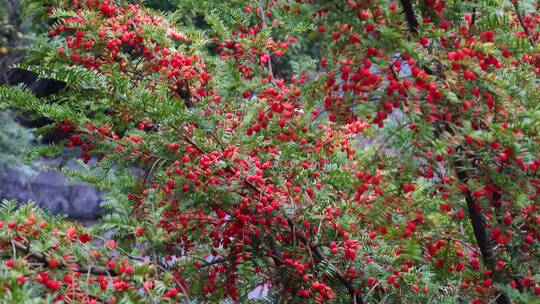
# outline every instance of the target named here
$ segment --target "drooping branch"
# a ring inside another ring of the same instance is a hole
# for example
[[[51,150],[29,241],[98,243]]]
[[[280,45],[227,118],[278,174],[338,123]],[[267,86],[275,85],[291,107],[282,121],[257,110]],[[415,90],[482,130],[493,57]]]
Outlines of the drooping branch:
[[[79,265],[75,264],[75,267],[71,267],[62,263],[56,267],[65,268],[69,268],[76,272],[83,273],[89,273],[95,275],[99,275],[118,276],[118,274],[112,269],[100,266],[88,265]],[[45,265],[49,265],[49,261],[45,255],[41,253],[32,251],[29,246],[27,246],[17,241],[12,240],[12,243],[15,248],[20,251],[25,253],[39,262]]]
[[[81,273],[96,275],[101,275],[114,277],[121,275],[113,269],[107,268],[102,266],[88,265],[83,265],[75,264],[71,266],[61,263],[56,268],[70,269],[76,272]],[[37,252],[32,251],[29,245],[28,246],[12,239],[12,245],[18,250],[28,255],[28,257],[32,258],[44,265],[47,266],[49,265],[49,261],[45,254]],[[187,291],[178,280],[173,277],[178,286],[182,291],[185,297],[182,301],[182,303],[193,303],[190,299]],[[128,257],[132,259],[141,260],[138,258],[130,255],[126,253],[123,253]],[[167,271],[162,266],[156,265],[161,271]]]

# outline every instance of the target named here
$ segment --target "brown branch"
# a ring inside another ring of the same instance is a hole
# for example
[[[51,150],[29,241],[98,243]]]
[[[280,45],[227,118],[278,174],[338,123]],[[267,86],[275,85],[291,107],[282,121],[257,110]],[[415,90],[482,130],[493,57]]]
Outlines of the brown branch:
[[[481,252],[480,252],[470,244],[462,240],[449,236],[447,236],[447,235],[442,238],[451,241],[457,242],[464,246],[465,246],[474,253],[478,255],[481,255]]]
[[[61,264],[55,267],[70,269],[76,272],[97,275],[105,275],[113,277],[121,275],[112,269],[100,266],[88,265],[79,265],[77,264],[73,267],[67,265],[63,263],[59,263]],[[30,257],[36,260],[40,263],[48,266],[49,262],[47,258],[43,253],[36,252],[30,251],[30,245],[27,246],[19,242],[12,240],[12,245],[18,250],[25,253]],[[182,291],[186,299],[183,300],[183,303],[190,303],[192,302],[189,298],[188,292],[178,280],[173,276],[174,280]],[[141,261],[145,259],[137,257],[131,255],[125,252],[123,252],[128,258]],[[162,271],[165,272],[168,270],[156,263],[155,265]]]
[[[412,4],[409,0],[400,0],[402,7],[403,5],[403,10],[405,14],[405,18],[408,25],[409,29],[412,33],[418,33],[419,24],[416,18]]]
[[[347,280],[342,274],[338,272],[337,274],[337,278],[347,290],[350,296],[354,303],[359,304],[364,304],[363,300],[361,296],[356,294],[354,287],[352,285],[351,281]],[[318,263],[324,260],[324,257],[318,248],[301,232],[298,237],[303,244],[309,247],[310,250],[314,253]],[[254,191],[263,196],[268,198],[268,194],[266,194],[263,190],[259,189],[256,185],[249,181],[244,179],[243,182]],[[272,249],[272,257],[277,266],[282,264],[282,260],[277,249],[274,244],[271,249]],[[184,136],[183,138],[198,151],[203,154],[207,154],[206,152],[188,137]],[[299,230],[292,219],[286,218],[287,223],[293,232]],[[234,174],[236,171],[227,164],[226,165],[225,169],[230,172]]]
[[[517,15],[518,19],[519,22],[524,31],[527,36],[528,40],[532,47],[535,47],[535,44],[532,38],[529,30],[525,24],[522,16],[520,13],[519,4],[519,0],[513,0],[512,3],[514,7],[516,15]]]
[[[234,258],[230,257],[226,259],[220,258],[218,258],[214,260],[208,262],[204,260],[203,261],[205,262],[197,267],[199,269],[208,267],[219,264],[229,262]]]
[[[65,268],[69,268],[76,272],[84,273],[88,273],[96,275],[100,275],[119,276],[114,270],[104,267],[100,266],[88,265],[75,265],[75,267],[71,267],[63,263],[56,267]],[[45,255],[41,253],[31,251],[30,246],[26,246],[19,242],[13,240],[12,243],[14,247],[18,250],[27,254],[39,262],[45,265],[49,265],[49,261]]]

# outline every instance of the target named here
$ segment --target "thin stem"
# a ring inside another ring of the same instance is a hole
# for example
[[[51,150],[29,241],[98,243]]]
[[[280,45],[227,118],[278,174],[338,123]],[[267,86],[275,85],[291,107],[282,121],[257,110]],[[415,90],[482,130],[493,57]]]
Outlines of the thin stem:
[[[265,11],[263,5],[263,0],[259,0],[258,5],[259,3],[260,16],[263,28],[266,27]],[[269,72],[271,76],[273,80],[274,78],[271,56],[269,53],[269,57],[267,63],[267,64],[269,71]]]

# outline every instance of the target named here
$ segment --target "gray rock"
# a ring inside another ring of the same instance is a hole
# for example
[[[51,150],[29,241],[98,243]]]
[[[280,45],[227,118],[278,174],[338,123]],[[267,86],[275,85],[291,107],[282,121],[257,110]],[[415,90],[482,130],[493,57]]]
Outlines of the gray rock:
[[[77,184],[72,184],[66,183],[66,178],[59,172],[49,170],[45,168],[59,163],[61,159],[55,159],[51,160],[45,160],[32,164],[35,169],[35,173],[31,175],[27,175],[16,169],[9,169],[0,179],[0,199],[14,199],[20,202],[24,202],[31,201],[49,210],[54,214],[61,213],[66,214],[69,218],[79,220],[90,220],[98,218],[100,213],[101,192],[90,185],[85,183]],[[67,166],[71,169],[77,169],[77,164],[68,162]]]

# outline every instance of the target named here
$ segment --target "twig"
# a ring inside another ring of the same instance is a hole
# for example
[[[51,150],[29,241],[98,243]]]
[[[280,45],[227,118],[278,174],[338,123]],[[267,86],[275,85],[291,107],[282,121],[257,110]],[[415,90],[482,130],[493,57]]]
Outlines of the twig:
[[[444,236],[443,239],[449,240],[460,243],[468,248],[473,252],[478,255],[481,255],[481,253],[475,248],[470,244],[462,240],[457,239],[450,236]]]
[[[524,31],[527,36],[529,42],[534,49],[535,45],[535,44],[530,34],[530,32],[526,25],[525,24],[523,18],[520,13],[519,8],[519,0],[513,0],[512,3],[514,7],[516,15],[517,15],[518,19],[519,22]]]

